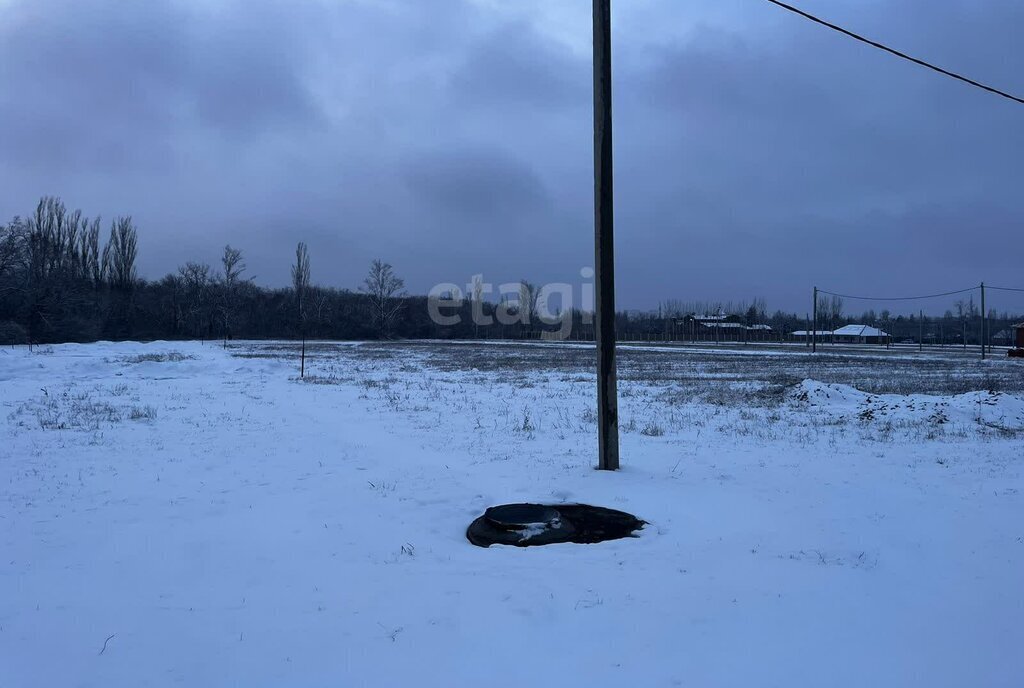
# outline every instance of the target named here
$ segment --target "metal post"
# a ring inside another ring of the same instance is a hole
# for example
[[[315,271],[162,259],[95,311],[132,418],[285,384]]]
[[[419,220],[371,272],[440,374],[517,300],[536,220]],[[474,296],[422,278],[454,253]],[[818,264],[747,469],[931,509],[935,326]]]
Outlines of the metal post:
[[[981,293],[981,309],[982,313],[981,326],[981,356],[983,360],[986,358],[986,332],[987,320],[985,300],[985,286],[983,281],[980,285]]]
[[[818,289],[815,285],[813,289],[813,318],[811,335],[812,349],[812,353],[816,352],[816,344],[818,324]]]
[[[614,280],[612,113],[612,97],[610,0],[593,0],[594,143],[595,179],[595,240],[596,332],[599,452],[599,470],[617,470],[619,465],[617,406],[616,351]]]
[[[923,309],[919,311],[919,352],[923,351]]]

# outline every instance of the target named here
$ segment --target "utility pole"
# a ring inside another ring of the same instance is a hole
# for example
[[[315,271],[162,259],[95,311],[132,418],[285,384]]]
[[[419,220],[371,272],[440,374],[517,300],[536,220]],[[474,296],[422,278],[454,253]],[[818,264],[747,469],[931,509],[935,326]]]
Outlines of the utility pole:
[[[812,349],[812,353],[816,352],[816,344],[818,324],[818,289],[815,285],[813,289],[813,318],[811,335]]]
[[[923,329],[923,309],[919,311],[919,352],[923,351],[923,338],[924,334]]]
[[[981,293],[981,356],[983,361],[986,357],[986,337],[987,317],[985,301],[985,286],[983,281],[980,285]]]
[[[614,283],[612,101],[611,44],[611,14],[610,0],[593,0],[594,147],[595,175],[595,243],[596,331],[599,455],[599,470],[617,470],[619,466],[617,403],[616,350]]]

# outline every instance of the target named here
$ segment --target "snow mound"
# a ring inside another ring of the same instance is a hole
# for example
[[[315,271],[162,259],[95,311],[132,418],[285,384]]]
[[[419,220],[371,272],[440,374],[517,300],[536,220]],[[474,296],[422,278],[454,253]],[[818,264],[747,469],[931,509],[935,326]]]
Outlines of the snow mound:
[[[1008,431],[1024,430],[1024,398],[1016,395],[993,391],[975,391],[963,394],[942,396],[918,394],[912,395],[872,394],[861,391],[849,385],[824,383],[806,378],[789,392],[789,401],[795,407],[824,414],[831,419],[856,419],[862,421],[915,422],[977,424]]]

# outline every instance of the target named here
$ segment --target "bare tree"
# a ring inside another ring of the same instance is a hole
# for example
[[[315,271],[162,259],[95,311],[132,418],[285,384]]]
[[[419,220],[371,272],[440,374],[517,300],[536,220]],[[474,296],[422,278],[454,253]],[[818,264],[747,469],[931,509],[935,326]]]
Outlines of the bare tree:
[[[828,314],[831,322],[835,323],[842,318],[842,312],[844,303],[841,297],[833,295],[830,300],[828,306]]]
[[[756,309],[758,321],[763,322],[767,316],[767,301],[762,297],[756,297],[752,303],[752,307]]]
[[[130,217],[119,217],[112,223],[110,237],[103,251],[102,260],[102,271],[110,285],[114,288],[126,292],[130,292],[137,281],[137,272],[135,266],[135,262],[137,255],[137,231]]]
[[[221,315],[224,334],[224,346],[232,334],[233,322],[237,310],[239,289],[242,282],[242,275],[246,269],[241,250],[232,248],[230,245],[226,245],[221,259],[223,272],[221,276],[221,290],[219,308]]]
[[[754,304],[748,307],[748,308],[744,317],[744,321],[747,326],[758,324],[759,320],[759,313],[757,308]]]
[[[44,197],[39,202],[34,213],[24,221],[17,220],[12,230],[19,238],[16,243],[21,247],[15,254],[18,265],[18,278],[4,285],[6,291],[16,290],[22,295],[21,306],[25,324],[30,340],[38,332],[45,337],[58,339],[69,336],[73,330],[79,337],[83,331],[93,336],[99,335],[98,318],[87,318],[89,307],[84,281],[85,273],[81,236],[87,223],[83,221],[81,211],[68,212],[63,203],[57,197]]]
[[[223,268],[223,284],[230,286],[237,286],[241,280],[241,275],[246,271],[246,266],[243,260],[243,255],[241,250],[232,248],[230,245],[226,245],[221,260]]]
[[[688,309],[686,304],[678,299],[669,299],[659,304],[659,308],[662,312],[664,318],[679,318],[691,311],[693,309]]]
[[[472,276],[471,291],[471,310],[473,315],[474,329],[474,337],[479,339],[479,331],[480,321],[483,320],[483,274],[476,274]]]
[[[331,294],[330,290],[320,287],[310,287],[311,296],[310,301],[313,312],[315,312],[315,318],[318,325],[322,326],[324,322],[330,315],[331,299]]]
[[[304,242],[299,242],[296,251],[296,262],[291,268],[292,282],[296,300],[297,312],[301,327],[304,327],[307,315],[306,304],[310,285],[310,261],[307,247]]]
[[[391,265],[376,259],[372,261],[368,276],[364,280],[363,290],[369,297],[372,318],[378,330],[379,337],[384,340],[389,336],[392,325],[401,311],[404,304],[401,298],[404,294],[404,281],[396,276]]]
[[[823,294],[818,297],[817,311],[819,325],[827,324],[827,331],[835,331],[842,316],[843,302],[842,298],[834,295],[829,296]],[[834,343],[834,334],[831,341]]]
[[[7,225],[0,228],[0,281],[5,281],[13,276],[20,267],[24,267],[26,257],[25,250],[27,243],[27,229],[20,217],[16,217]]]
[[[519,316],[520,321],[524,326],[528,332],[532,332],[533,322],[538,311],[539,299],[541,295],[541,291],[536,285],[525,280],[521,280],[519,288],[518,302]]]
[[[193,262],[189,262],[179,268],[178,271],[182,286],[185,308],[185,322],[191,324],[193,333],[202,339],[210,290],[213,282],[210,265]]]
[[[87,226],[83,225],[83,230],[79,238],[79,249],[82,277],[92,283],[93,287],[99,287],[102,282],[103,276],[100,259],[99,242],[101,221],[98,216]]]
[[[307,248],[304,242],[299,242],[296,251],[296,261],[291,270],[292,281],[296,299],[298,317],[302,342],[300,364],[300,377],[304,377],[306,330],[307,313],[306,308],[306,301],[310,280],[310,262]]]

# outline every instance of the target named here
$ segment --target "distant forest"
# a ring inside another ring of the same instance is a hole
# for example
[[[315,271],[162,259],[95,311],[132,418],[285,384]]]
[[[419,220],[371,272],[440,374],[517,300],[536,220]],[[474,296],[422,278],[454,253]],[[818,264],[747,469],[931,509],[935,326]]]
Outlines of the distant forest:
[[[564,323],[543,323],[535,315],[542,290],[524,280],[515,299],[496,305],[469,294],[457,308],[436,297],[409,295],[390,264],[374,260],[357,291],[313,284],[309,249],[299,242],[291,265],[292,285],[284,289],[257,286],[247,276],[243,250],[226,245],[217,265],[190,261],[158,280],[144,280],[137,275],[138,229],[131,217],[116,217],[105,232],[100,219],[87,217],[79,210],[69,211],[59,198],[44,197],[28,217],[16,217],[0,228],[0,344],[172,339],[275,339],[488,338],[544,338],[559,332],[571,339],[592,339],[591,314],[576,310],[563,313]],[[687,315],[720,314],[737,324],[769,326],[742,335],[743,340],[777,340],[808,325],[805,314],[769,312],[762,298],[747,303],[663,301],[655,312],[620,312],[616,318],[620,339],[652,341],[716,337],[722,334],[696,333],[680,324]],[[959,301],[939,318],[868,311],[856,316],[844,315],[842,299],[821,297],[818,329],[833,329],[852,322],[879,326],[899,340],[924,336],[925,343],[978,343],[981,313],[972,298]],[[991,310],[989,331],[992,338],[1020,317]],[[447,316],[460,315],[458,323],[441,325],[430,317],[432,307]],[[482,314],[490,324],[477,324]]]

